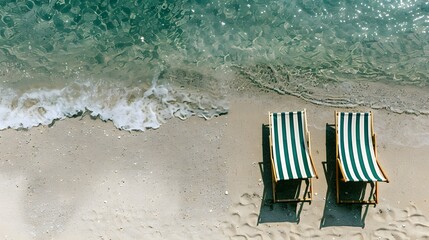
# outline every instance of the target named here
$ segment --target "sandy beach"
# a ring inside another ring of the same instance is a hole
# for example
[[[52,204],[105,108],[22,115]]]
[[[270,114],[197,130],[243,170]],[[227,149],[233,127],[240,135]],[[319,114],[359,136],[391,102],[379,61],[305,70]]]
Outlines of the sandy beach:
[[[42,126],[24,130],[5,130],[0,132],[0,239],[422,239],[429,238],[429,192],[426,188],[425,174],[429,168],[429,116],[391,113],[385,110],[373,110],[379,160],[390,179],[390,183],[379,183],[379,205],[339,205],[335,204],[334,155],[335,145],[332,127],[335,110],[345,110],[312,104],[290,96],[261,91],[255,95],[238,93],[229,99],[230,109],[228,114],[210,120],[194,117],[184,121],[173,119],[163,124],[159,129],[140,132],[129,132],[116,129],[111,122],[105,122],[85,116],[57,121],[51,126]],[[309,130],[311,134],[311,152],[320,178],[314,180],[314,198],[312,204],[271,204],[271,176],[269,172],[269,152],[266,127],[269,111],[294,111],[307,109]],[[346,110],[365,111],[371,109],[357,108]]]

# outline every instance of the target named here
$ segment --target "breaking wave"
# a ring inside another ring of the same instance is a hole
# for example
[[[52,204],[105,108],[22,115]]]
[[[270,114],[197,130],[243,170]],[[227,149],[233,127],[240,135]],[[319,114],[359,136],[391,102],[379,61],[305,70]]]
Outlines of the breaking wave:
[[[12,128],[16,129],[23,128],[28,128],[40,125],[48,125],[57,120],[81,115],[86,113],[95,118],[99,118],[105,121],[111,120],[117,128],[125,130],[144,130],[149,128],[156,129],[167,120],[174,117],[185,119],[191,116],[198,116],[208,119],[226,113],[228,109],[226,102],[220,98],[206,92],[192,91],[188,89],[174,87],[168,84],[158,84],[158,77],[155,77],[151,86],[146,88],[138,87],[129,88],[110,85],[100,82],[95,84],[90,81],[84,82],[76,82],[61,89],[37,89],[20,94],[12,89],[0,89],[0,129]]]

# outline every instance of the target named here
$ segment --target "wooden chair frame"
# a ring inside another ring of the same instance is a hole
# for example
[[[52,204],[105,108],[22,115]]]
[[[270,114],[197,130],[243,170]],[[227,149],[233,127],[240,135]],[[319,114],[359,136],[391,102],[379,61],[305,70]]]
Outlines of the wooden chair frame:
[[[347,183],[344,178],[345,174],[344,170],[341,166],[339,155],[339,150],[338,127],[338,114],[341,112],[335,111],[335,115],[336,149],[336,195],[337,203],[341,203],[364,204],[374,204],[374,205],[378,204],[378,182],[374,181],[366,182],[372,185],[371,195],[373,199],[363,200],[346,200],[340,199],[340,182]],[[377,164],[385,178],[386,178],[386,182],[389,182],[388,178],[378,161],[376,142],[376,136],[374,132],[373,123],[373,115],[371,110],[370,113],[371,118],[370,125],[371,133],[373,144],[374,152]],[[341,173],[341,178],[340,176]]]
[[[282,181],[290,181],[286,180],[276,181],[276,172],[274,163],[273,150],[273,145],[271,135],[272,134],[271,130],[272,126],[271,122],[271,112],[269,112],[269,130],[270,138],[269,136],[270,152],[272,180],[273,203],[284,202],[311,202],[313,197],[313,189],[312,178],[296,179],[292,180],[300,180],[306,182],[306,187],[302,199],[301,197],[289,199],[279,199],[277,196],[276,191],[278,183]],[[318,177],[311,154],[310,135],[307,126],[307,120],[306,109],[303,110],[305,116],[304,119],[304,124],[307,147],[308,147],[309,154],[311,165],[316,176],[314,177],[318,178]]]

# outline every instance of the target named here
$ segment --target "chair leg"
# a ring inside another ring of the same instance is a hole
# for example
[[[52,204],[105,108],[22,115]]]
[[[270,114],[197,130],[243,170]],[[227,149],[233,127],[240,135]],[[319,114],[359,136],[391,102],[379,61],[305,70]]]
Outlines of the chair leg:
[[[337,203],[340,203],[340,191],[339,176],[339,168],[337,160],[336,162],[336,199]]]
[[[273,199],[273,203],[277,202],[276,195],[276,182],[274,181],[272,181],[272,189]]]
[[[375,204],[378,204],[378,182],[375,182],[375,187],[374,185],[375,189],[375,198],[374,201],[375,199]]]

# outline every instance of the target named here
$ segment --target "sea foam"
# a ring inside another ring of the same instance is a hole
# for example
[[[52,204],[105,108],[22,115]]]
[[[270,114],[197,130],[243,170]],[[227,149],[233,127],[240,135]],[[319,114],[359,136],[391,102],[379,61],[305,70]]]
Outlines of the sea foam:
[[[151,86],[146,89],[136,87],[130,88],[114,86],[106,86],[106,84],[87,82],[76,82],[61,89],[36,89],[20,94],[12,89],[0,88],[1,97],[0,102],[0,129],[13,128],[13,129],[28,128],[40,125],[50,125],[56,120],[77,116],[87,113],[93,117],[97,117],[105,121],[111,120],[117,128],[125,130],[135,130],[156,129],[167,120],[174,117],[185,119],[195,115],[207,119],[226,113],[229,110],[225,101],[205,93],[176,88],[168,84],[157,84],[156,77]]]

